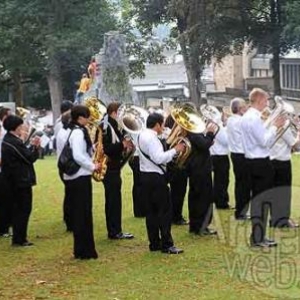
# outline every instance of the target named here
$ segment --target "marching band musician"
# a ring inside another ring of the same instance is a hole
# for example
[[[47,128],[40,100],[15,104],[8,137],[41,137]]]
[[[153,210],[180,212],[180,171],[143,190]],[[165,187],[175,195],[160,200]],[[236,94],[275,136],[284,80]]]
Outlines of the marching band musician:
[[[30,141],[30,147],[27,148],[22,138],[24,137],[24,127],[22,118],[14,115],[8,115],[2,124],[7,132],[4,137],[2,143],[1,155],[2,157],[2,172],[11,195],[9,200],[12,201],[13,212],[12,213],[12,223],[13,229],[12,246],[20,246],[25,247],[34,245],[27,240],[27,232],[28,224],[32,208],[32,200],[33,196],[32,192],[32,188],[36,183],[36,177],[33,164],[39,157],[40,138],[36,137]]]
[[[66,193],[70,202],[70,211],[72,223],[71,222],[74,240],[74,244],[73,248],[74,258],[83,260],[90,259],[97,259],[98,255],[95,246],[93,230],[93,221],[92,208],[93,204],[92,181],[91,174],[92,176],[93,171],[97,170],[102,166],[98,163],[93,163],[92,156],[92,143],[86,126],[89,122],[90,112],[86,106],[78,105],[71,108],[71,119],[64,144],[69,141],[70,146],[74,160],[80,167],[78,171],[72,175],[63,174],[64,182],[66,186]]]
[[[105,209],[107,230],[109,239],[131,239],[135,237],[130,233],[123,233],[121,223],[122,203],[121,186],[122,188],[121,171],[121,167],[124,151],[130,151],[133,149],[133,145],[131,141],[124,138],[118,127],[117,116],[117,112],[121,104],[117,102],[111,102],[107,108],[107,113],[102,120],[101,125],[103,140],[103,145],[104,153],[108,156],[107,171],[103,180],[105,192]]]
[[[175,248],[171,233],[172,207],[169,192],[168,182],[166,176],[166,164],[172,160],[174,156],[185,149],[185,145],[181,143],[177,144],[172,150],[164,151],[163,145],[157,136],[163,133],[164,125],[164,120],[163,116],[157,113],[151,113],[147,119],[147,128],[142,131],[138,138],[138,144],[140,151],[140,163],[141,179],[143,194],[145,198],[146,212],[146,224],[149,243],[149,251],[161,251],[168,254],[179,254],[184,251],[176,247]]]
[[[277,118],[274,123],[270,128],[266,128],[262,119],[261,116],[262,111],[268,106],[268,101],[269,95],[263,90],[259,88],[254,88],[250,93],[249,97],[251,106],[243,116],[241,123],[242,134],[241,136],[248,170],[251,184],[252,199],[251,202],[251,214],[252,230],[250,240],[250,245],[253,247],[272,247],[278,244],[274,241],[266,238],[266,225],[268,214],[268,209],[272,200],[265,192],[273,187],[273,172],[272,165],[270,161],[270,147],[276,138],[277,129],[285,124],[285,118],[281,117]]]
[[[141,177],[139,165],[139,151],[137,143],[137,136],[135,135],[133,136],[133,140],[135,147],[135,151],[133,157],[129,161],[129,165],[132,171],[133,175],[133,185],[132,189],[133,207],[133,211],[134,217],[145,217],[145,208],[144,204],[142,200],[141,179]]]
[[[188,222],[184,218],[182,214],[183,209],[184,199],[186,194],[188,178],[187,172],[185,168],[180,169],[173,164],[169,162],[168,167],[170,188],[170,194],[172,205],[172,223],[176,225],[188,225]],[[166,119],[165,124],[166,128],[168,128],[167,132],[171,133],[170,132],[175,122],[170,114]]]
[[[248,173],[241,136],[241,121],[243,116],[247,109],[246,103],[243,99],[239,98],[235,98],[231,101],[230,105],[232,116],[230,116],[227,122],[228,143],[235,179],[234,193],[235,195],[235,218],[238,220],[247,220],[247,212],[249,207],[250,195],[250,191]]]
[[[60,128],[56,136],[56,150],[57,158],[58,160],[63,149],[69,133],[68,131],[70,120],[71,122],[71,111],[65,111],[61,116],[60,122],[62,123],[62,128]],[[71,209],[71,200],[68,194],[68,190],[66,187],[66,183],[63,177],[63,173],[59,170],[59,176],[64,185],[64,189],[63,210],[63,219],[66,226],[66,231],[68,232],[72,232],[72,228]]]
[[[11,111],[9,108],[1,107],[0,112],[0,188],[0,237],[10,237],[9,230],[10,225],[11,227],[12,219],[12,203],[10,200],[8,185],[1,171],[1,147],[2,141],[6,133],[6,131],[4,127],[3,128],[3,123],[7,116],[11,115]]]
[[[209,150],[213,143],[216,129],[216,124],[212,123],[209,123],[206,129],[206,134],[202,134],[188,133],[187,136],[192,146],[192,150],[186,166],[189,179],[188,205],[189,213],[189,232],[198,235],[214,235],[218,233],[216,231],[208,227],[212,219],[213,205],[211,163],[210,151]]]
[[[228,154],[229,154],[228,142],[227,133],[227,129],[223,125],[221,118],[213,121],[219,126],[219,130],[214,139],[214,144],[210,147],[210,151],[214,176],[213,177],[213,196],[215,205],[219,209],[230,209],[229,202],[228,186],[229,184],[229,172],[230,166]]]
[[[276,203],[272,207],[271,211],[270,226],[274,227],[283,228],[281,227],[296,228],[300,226],[295,223],[290,219],[291,209],[291,197],[292,171],[291,162],[292,148],[297,147],[300,143],[299,134],[295,137],[292,132],[290,126],[270,150],[270,157],[271,161],[274,171],[274,187],[278,189],[275,190],[276,197],[275,199]]]

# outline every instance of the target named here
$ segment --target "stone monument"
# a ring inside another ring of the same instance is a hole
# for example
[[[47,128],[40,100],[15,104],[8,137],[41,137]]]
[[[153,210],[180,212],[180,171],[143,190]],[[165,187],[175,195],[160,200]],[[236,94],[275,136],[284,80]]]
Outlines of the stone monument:
[[[132,90],[129,81],[129,63],[126,51],[126,43],[125,36],[116,31],[112,31],[105,34],[104,41],[104,47],[96,57],[96,61],[98,65],[99,72],[97,80],[98,82],[98,96],[106,105],[113,101],[118,101],[124,103],[132,103]]]

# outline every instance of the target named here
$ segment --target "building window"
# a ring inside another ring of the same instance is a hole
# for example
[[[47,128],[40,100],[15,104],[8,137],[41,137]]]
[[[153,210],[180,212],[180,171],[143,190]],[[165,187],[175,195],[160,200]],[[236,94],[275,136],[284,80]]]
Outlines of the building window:
[[[281,73],[281,80],[282,88],[287,89],[296,90],[300,90],[300,65],[298,64],[282,64]]]

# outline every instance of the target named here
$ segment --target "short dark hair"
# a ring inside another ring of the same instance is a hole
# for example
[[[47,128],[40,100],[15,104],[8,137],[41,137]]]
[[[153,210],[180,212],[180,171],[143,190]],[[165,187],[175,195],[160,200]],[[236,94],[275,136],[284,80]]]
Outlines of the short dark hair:
[[[89,108],[83,105],[75,105],[71,110],[71,121],[76,123],[79,117],[89,118],[90,116],[90,112]]]
[[[162,125],[164,121],[164,117],[160,114],[157,113],[153,113],[148,116],[146,124],[147,128],[154,128],[157,123],[160,125]]]
[[[66,111],[68,112],[63,113],[61,117],[61,121],[63,125],[64,130],[65,129],[69,127],[68,126],[71,120],[71,113],[70,111]]]
[[[172,129],[174,125],[175,122],[171,114],[169,114],[165,121],[165,127]]]
[[[109,104],[107,108],[107,114],[110,115],[114,112],[117,112],[119,108],[121,105],[121,103],[119,102],[113,102]]]
[[[60,109],[61,114],[62,114],[71,109],[72,109],[73,105],[73,103],[69,100],[63,100],[61,104]]]
[[[1,107],[0,110],[0,120],[2,121],[4,117],[8,115],[11,110],[11,109],[5,107]]]
[[[23,124],[23,119],[21,117],[14,115],[10,115],[6,117],[3,123],[3,128],[9,132],[9,131],[13,131],[17,129],[17,127],[18,127]]]

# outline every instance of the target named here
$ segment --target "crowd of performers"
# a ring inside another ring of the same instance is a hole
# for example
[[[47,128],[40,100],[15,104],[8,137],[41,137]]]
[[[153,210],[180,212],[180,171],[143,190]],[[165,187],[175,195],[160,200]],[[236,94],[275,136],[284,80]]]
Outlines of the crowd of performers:
[[[284,227],[295,228],[299,226],[290,219],[291,211],[291,191],[292,177],[291,160],[292,150],[300,144],[299,134],[294,135],[290,126],[277,141],[277,132],[286,122],[286,116],[278,116],[270,126],[266,126],[261,114],[269,104],[269,94],[262,89],[254,88],[249,95],[249,104],[240,98],[235,98],[230,102],[231,116],[212,121],[203,133],[185,133],[191,144],[191,152],[183,168],[177,168],[172,160],[186,148],[185,143],[178,143],[175,147],[168,149],[162,138],[174,122],[171,117],[166,118],[157,112],[150,113],[146,121],[146,125],[136,139],[128,140],[119,126],[117,113],[120,106],[118,102],[109,103],[107,112],[100,124],[104,152],[107,157],[107,169],[103,182],[105,193],[105,209],[107,238],[112,240],[133,239],[134,235],[122,230],[122,184],[121,175],[124,153],[135,149],[135,153],[129,162],[133,175],[133,184],[132,195],[134,217],[145,217],[150,251],[158,251],[169,254],[181,254],[183,250],[175,246],[171,231],[171,225],[185,225],[192,235],[217,235],[217,231],[210,227],[213,215],[213,203],[217,209],[230,209],[228,192],[230,159],[233,167],[235,208],[234,217],[237,222],[246,222],[251,220],[252,228],[248,246],[255,247],[272,247],[278,244],[266,236],[267,221],[270,213],[270,226],[280,228]],[[63,216],[67,231],[73,232],[74,240],[73,254],[76,259],[96,259],[98,256],[94,241],[92,209],[93,196],[92,173],[102,167],[100,162],[93,162],[92,157],[94,146],[86,126],[89,122],[90,114],[88,107],[64,101],[61,106],[61,115],[55,125],[56,150],[58,158],[67,141],[70,145],[74,159],[81,167],[73,176],[58,172],[64,187]],[[19,117],[12,114],[9,109],[2,108],[0,112],[1,128],[1,144],[0,233],[2,237],[9,237],[12,225],[12,246],[31,246],[32,244],[27,238],[27,228],[32,206],[32,186],[36,184],[34,163],[38,157],[40,142],[38,136],[26,142],[23,120]],[[188,201],[188,222],[183,216],[183,205],[186,192]]]

